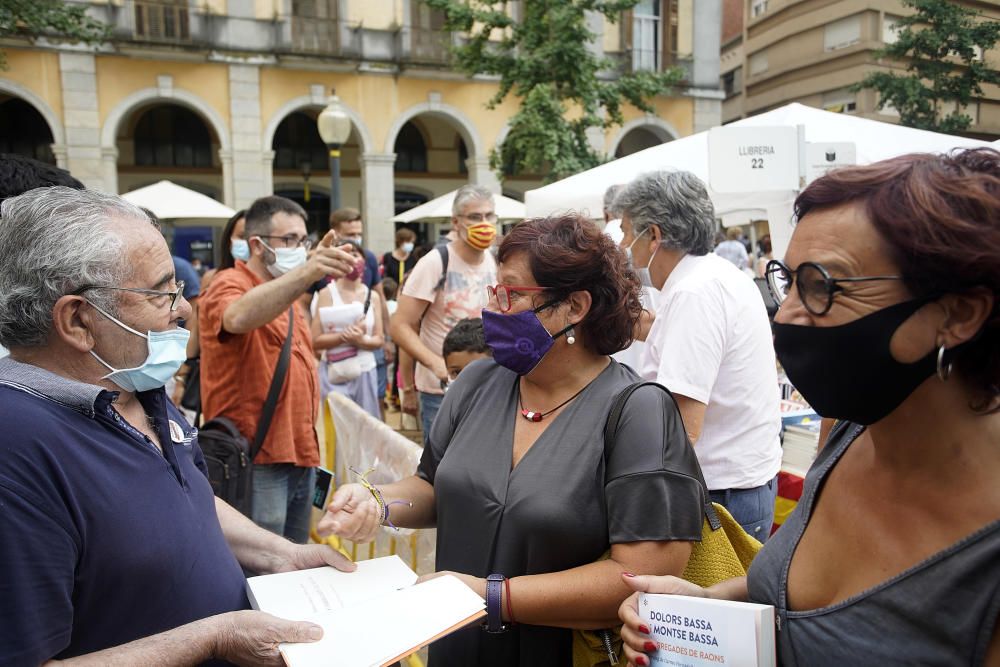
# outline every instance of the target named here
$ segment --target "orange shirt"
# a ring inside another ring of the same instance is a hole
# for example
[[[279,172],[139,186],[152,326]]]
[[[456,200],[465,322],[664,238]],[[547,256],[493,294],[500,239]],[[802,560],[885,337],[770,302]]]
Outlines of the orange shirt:
[[[232,420],[247,440],[252,444],[288,326],[287,311],[269,323],[246,334],[232,334],[222,330],[223,313],[230,304],[263,282],[242,262],[237,262],[235,268],[221,271],[216,275],[210,289],[199,298],[199,320],[201,351],[201,396],[205,419],[224,416]],[[318,416],[319,394],[317,371],[310,330],[299,308],[295,306],[292,347],[288,371],[267,436],[254,462],[261,464],[292,463],[298,466],[318,466],[320,461],[315,424]]]

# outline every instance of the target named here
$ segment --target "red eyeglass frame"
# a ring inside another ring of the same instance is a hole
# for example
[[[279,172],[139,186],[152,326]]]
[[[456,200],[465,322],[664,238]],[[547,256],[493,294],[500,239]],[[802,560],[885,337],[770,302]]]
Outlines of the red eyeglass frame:
[[[488,295],[488,299],[492,298],[496,300],[497,304],[500,308],[500,313],[506,313],[510,311],[513,305],[511,298],[511,292],[542,292],[551,289],[547,287],[535,286],[519,286],[499,284],[495,285],[487,285],[486,288]],[[502,289],[507,292],[507,308],[503,308],[498,297],[498,289]]]

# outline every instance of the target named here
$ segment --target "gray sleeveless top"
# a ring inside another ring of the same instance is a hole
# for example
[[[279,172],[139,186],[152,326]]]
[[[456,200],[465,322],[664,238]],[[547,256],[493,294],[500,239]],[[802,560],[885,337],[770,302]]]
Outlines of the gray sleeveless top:
[[[1000,521],[995,521],[899,575],[832,606],[804,611],[792,611],[787,608],[787,579],[792,556],[809,522],[818,491],[829,472],[864,428],[854,424],[838,424],[807,475],[798,506],[779,531],[767,541],[748,572],[749,600],[775,606],[779,663],[786,666],[865,665],[982,665],[1000,613]]]

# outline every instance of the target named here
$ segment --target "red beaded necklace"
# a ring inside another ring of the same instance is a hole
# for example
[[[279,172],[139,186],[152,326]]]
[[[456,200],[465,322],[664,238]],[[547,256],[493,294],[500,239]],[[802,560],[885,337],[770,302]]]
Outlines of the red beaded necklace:
[[[518,401],[520,409],[520,414],[527,420],[533,422],[541,422],[547,416],[558,410],[562,407],[566,405],[580,395],[590,384],[592,380],[573,395],[555,407],[545,412],[541,412],[529,411],[524,408],[519,385],[518,388]]]

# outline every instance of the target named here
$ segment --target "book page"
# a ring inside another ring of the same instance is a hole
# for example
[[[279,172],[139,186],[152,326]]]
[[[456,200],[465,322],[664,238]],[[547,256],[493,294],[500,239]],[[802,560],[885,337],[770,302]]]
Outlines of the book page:
[[[397,661],[436,639],[485,616],[483,599],[454,576],[446,575],[383,596],[352,607],[316,616],[308,620],[323,626],[324,637],[315,643],[283,644],[279,647],[286,662],[291,667],[317,667],[333,665],[340,667],[377,667]]]
[[[363,304],[355,302],[347,304],[328,306],[320,308],[318,310],[321,321],[322,328],[325,333],[340,331],[357,322],[363,315]]]
[[[277,616],[291,620],[306,620],[318,614],[352,606],[359,603],[414,584],[418,576],[396,555],[358,562],[356,572],[342,572],[330,566],[249,578],[247,582],[248,596],[253,607]]]

